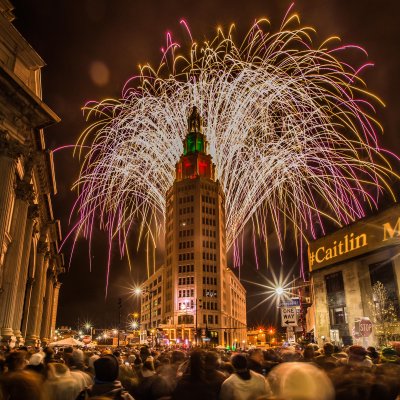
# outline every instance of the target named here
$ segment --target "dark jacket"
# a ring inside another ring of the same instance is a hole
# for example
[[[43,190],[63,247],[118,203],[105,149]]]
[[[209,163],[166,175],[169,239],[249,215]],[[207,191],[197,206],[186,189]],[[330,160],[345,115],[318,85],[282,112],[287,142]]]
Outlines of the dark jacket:
[[[134,400],[132,396],[124,389],[120,381],[117,380],[112,382],[103,382],[95,380],[94,385],[87,389],[83,392],[81,394],[77,399],[87,399],[92,397],[101,396],[107,397],[111,399],[120,400]]]

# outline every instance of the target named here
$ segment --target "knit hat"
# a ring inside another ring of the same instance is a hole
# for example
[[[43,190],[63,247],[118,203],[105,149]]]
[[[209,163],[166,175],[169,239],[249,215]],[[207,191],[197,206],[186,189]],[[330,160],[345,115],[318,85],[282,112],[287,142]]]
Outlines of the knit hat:
[[[385,347],[387,348],[382,349],[382,361],[385,362],[397,362],[398,358],[399,358],[397,354],[396,350],[390,347]]]
[[[35,353],[30,357],[28,365],[38,366],[39,364],[43,363],[44,355],[40,353]]]
[[[354,356],[359,356],[363,357],[367,355],[368,354],[367,350],[363,347],[358,345],[352,345],[349,349],[349,355]]]
[[[115,356],[111,355],[104,355],[95,361],[94,364],[95,376],[98,380],[106,382],[111,382],[115,381],[118,377],[119,370],[119,366],[118,361]]]

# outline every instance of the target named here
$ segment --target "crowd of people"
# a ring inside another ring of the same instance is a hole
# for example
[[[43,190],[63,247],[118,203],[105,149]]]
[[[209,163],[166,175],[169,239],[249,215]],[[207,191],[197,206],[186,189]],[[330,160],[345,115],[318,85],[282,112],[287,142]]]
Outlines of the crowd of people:
[[[322,349],[314,344],[308,344],[304,348],[289,346],[264,350],[256,348],[246,351],[229,352],[198,348],[189,350],[173,349],[152,349],[148,347],[115,349],[106,348],[90,350],[67,348],[56,351],[50,348],[40,349],[5,349],[0,354],[0,400],[84,400],[88,399],[107,400],[111,399],[138,400],[262,400],[270,399],[289,400],[400,400],[400,353],[394,348],[385,348],[381,351],[356,345],[342,350],[330,343],[325,343]]]

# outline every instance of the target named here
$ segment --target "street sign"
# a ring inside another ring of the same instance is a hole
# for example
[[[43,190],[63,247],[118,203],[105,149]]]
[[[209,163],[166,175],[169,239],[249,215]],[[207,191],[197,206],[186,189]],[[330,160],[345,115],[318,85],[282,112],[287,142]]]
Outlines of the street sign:
[[[355,331],[362,337],[368,337],[371,335],[372,331],[372,323],[369,318],[365,317],[364,317],[358,321],[355,321]]]
[[[296,307],[283,307],[281,308],[281,312],[282,326],[284,327],[293,326],[297,326],[297,312]]]
[[[300,305],[300,299],[297,297],[286,300],[280,302],[279,307],[299,307]]]

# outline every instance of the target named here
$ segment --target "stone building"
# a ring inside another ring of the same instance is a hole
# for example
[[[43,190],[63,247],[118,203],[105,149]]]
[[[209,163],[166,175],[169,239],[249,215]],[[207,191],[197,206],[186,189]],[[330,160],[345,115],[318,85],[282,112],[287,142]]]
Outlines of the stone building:
[[[315,336],[319,342],[329,341],[342,342],[346,344],[357,342],[366,346],[379,344],[380,340],[378,336],[382,334],[381,327],[374,314],[373,310],[379,310],[380,304],[372,289],[378,281],[382,283],[399,317],[400,281],[400,205],[396,204],[391,207],[372,216],[361,220],[315,241],[310,243],[308,255],[313,287],[313,306],[308,310],[307,321],[309,331],[315,330]],[[363,337],[360,331],[359,326],[361,320],[371,321],[373,326],[372,334],[367,337]],[[391,331],[394,337],[400,338],[400,326],[394,322],[391,327]]]
[[[43,129],[59,121],[59,117],[42,101],[41,82],[40,73],[45,63],[13,26],[13,5],[7,0],[0,0],[0,334],[2,343],[12,345],[26,343],[37,344],[41,341],[49,341],[55,328],[59,288],[58,274],[63,272],[63,257],[57,250],[61,239],[60,223],[53,215],[52,196],[56,194],[56,185],[52,153],[46,147]]]
[[[246,293],[243,286],[235,275],[227,266],[225,231],[225,198],[220,183],[215,178],[215,167],[208,152],[206,139],[202,132],[202,120],[195,107],[188,119],[188,132],[184,142],[184,152],[176,166],[176,178],[171,188],[166,194],[166,226],[165,245],[166,249],[165,266],[145,282],[142,307],[142,325],[150,327],[149,311],[149,291],[153,298],[151,328],[161,327],[169,341],[178,342],[194,342],[208,339],[215,344],[232,346],[236,339],[240,343],[246,339]]]

